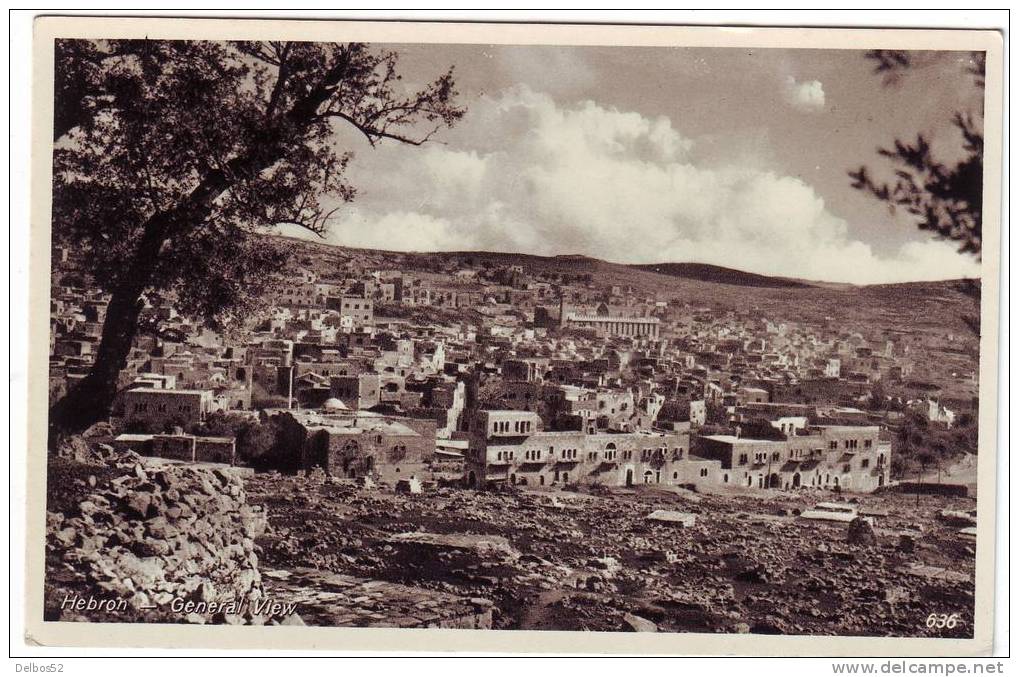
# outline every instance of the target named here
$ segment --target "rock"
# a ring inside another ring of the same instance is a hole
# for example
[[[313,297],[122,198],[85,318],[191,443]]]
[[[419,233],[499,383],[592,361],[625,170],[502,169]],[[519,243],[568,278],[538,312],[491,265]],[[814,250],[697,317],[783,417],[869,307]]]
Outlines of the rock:
[[[974,527],[978,524],[975,514],[955,510],[943,509],[938,514],[938,518],[942,521],[951,526],[962,527]]]
[[[144,519],[148,516],[149,510],[152,503],[152,495],[146,492],[134,492],[126,499],[126,506],[129,510],[130,516]]]
[[[116,465],[124,474],[111,480],[102,493],[93,493],[78,505],[80,515],[69,519],[58,513],[47,514],[47,546],[58,558],[82,571],[81,575],[106,596],[127,598],[134,606],[148,606],[153,599],[158,613],[175,597],[207,602],[262,597],[262,587],[255,539],[266,528],[265,512],[246,505],[239,481],[230,474],[197,468],[179,468],[170,465],[142,468],[136,457],[120,456],[126,465]],[[197,613],[184,619],[199,624],[210,620]],[[220,622],[235,622],[239,619],[224,619]]]
[[[696,522],[696,516],[694,513],[664,510],[655,510],[646,518],[650,521],[674,526],[689,527],[693,527]]]
[[[914,553],[916,546],[916,542],[912,535],[906,534],[900,534],[897,549],[904,553]]]
[[[64,546],[70,546],[74,544],[77,539],[77,530],[72,527],[67,527],[56,532],[55,538]]]
[[[623,618],[623,629],[627,631],[638,632],[657,632],[657,625],[651,621],[631,613],[626,613]]]
[[[856,545],[873,545],[876,541],[876,537],[872,525],[866,519],[859,517],[855,517],[849,524],[847,528],[847,542]]]
[[[85,440],[103,437],[112,437],[114,434],[114,430],[110,423],[103,421],[94,424],[81,433],[81,437]]]
[[[279,625],[292,626],[304,626],[306,625],[300,615],[295,613],[288,616],[279,622]]]
[[[398,480],[395,487],[395,491],[398,493],[411,494],[421,494],[423,490],[421,481],[415,477],[410,477],[412,478]]]
[[[768,571],[764,565],[759,564],[745,569],[736,575],[736,579],[743,582],[758,583],[769,583],[769,578]]]

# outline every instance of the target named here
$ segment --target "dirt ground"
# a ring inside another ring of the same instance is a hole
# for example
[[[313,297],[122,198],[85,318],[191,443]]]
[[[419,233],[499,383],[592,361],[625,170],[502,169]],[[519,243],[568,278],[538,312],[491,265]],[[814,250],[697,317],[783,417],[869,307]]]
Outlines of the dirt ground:
[[[246,480],[248,501],[266,506],[270,527],[260,540],[260,568],[278,573],[305,568],[432,591],[492,608],[493,627],[500,629],[701,632],[831,635],[930,636],[972,636],[975,542],[940,512],[975,510],[974,499],[928,496],[889,493],[854,497],[813,491],[710,495],[652,488],[601,490],[595,493],[548,491],[479,492],[457,488],[433,488],[416,495],[398,494],[384,487],[364,488],[319,476],[260,474]],[[853,541],[846,524],[807,520],[798,514],[822,501],[855,501],[874,527]],[[692,514],[693,525],[662,523],[647,518],[656,509]],[[957,614],[954,628],[927,627],[930,614]],[[387,600],[372,597],[373,618],[385,625]],[[306,616],[328,625],[330,616],[309,608]]]

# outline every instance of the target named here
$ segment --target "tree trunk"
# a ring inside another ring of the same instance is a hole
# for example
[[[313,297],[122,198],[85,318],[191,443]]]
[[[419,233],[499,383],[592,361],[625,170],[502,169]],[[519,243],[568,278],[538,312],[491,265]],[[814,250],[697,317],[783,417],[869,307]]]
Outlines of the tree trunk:
[[[276,127],[266,128],[263,144],[230,161],[227,168],[210,171],[184,201],[169,211],[157,213],[144,226],[144,235],[112,296],[105,319],[102,336],[95,361],[89,374],[49,410],[51,448],[61,435],[77,433],[108,417],[118,390],[119,374],[126,364],[137,330],[137,322],[142,308],[141,297],[151,282],[153,269],[159,261],[162,247],[170,237],[187,237],[188,229],[204,222],[211,210],[213,201],[233,184],[231,176],[254,176],[284,156],[285,144]],[[303,130],[316,118],[318,108],[332,96],[335,86],[345,75],[349,62],[343,61],[331,69],[317,86],[295,103],[285,116],[294,127]]]
[[[114,292],[107,310],[102,335],[94,363],[88,375],[75,386],[50,409],[50,427],[52,432],[65,434],[81,432],[93,424],[108,417],[118,389],[119,374],[126,365],[136,332],[138,318],[142,307],[141,292],[134,283]]]
[[[105,315],[102,334],[96,356],[89,374],[49,409],[50,446],[62,435],[77,433],[108,417],[118,390],[120,373],[126,365],[137,330],[139,316],[143,306],[141,297],[150,284],[153,271],[166,238],[167,226],[165,219],[157,217],[151,221],[136,250],[114,290]]]

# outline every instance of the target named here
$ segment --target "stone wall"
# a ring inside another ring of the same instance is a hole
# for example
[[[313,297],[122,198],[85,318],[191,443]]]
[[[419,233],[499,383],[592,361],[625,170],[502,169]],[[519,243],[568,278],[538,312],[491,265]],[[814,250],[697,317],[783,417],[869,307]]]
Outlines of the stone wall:
[[[108,607],[134,614],[141,612],[177,622],[266,622],[253,616],[250,608],[264,595],[254,540],[265,530],[266,520],[261,507],[247,505],[240,477],[227,470],[168,464],[144,465],[132,452],[118,458],[119,476],[97,485],[94,475],[87,480],[90,492],[74,511],[47,513],[47,546],[48,580],[60,580],[63,585],[47,586],[46,614],[61,620],[100,620],[67,600],[69,594],[108,601]],[[214,603],[237,602],[236,615],[222,611],[199,613],[174,609],[189,601],[196,603],[191,608],[212,608]],[[101,620],[117,620],[115,613]]]

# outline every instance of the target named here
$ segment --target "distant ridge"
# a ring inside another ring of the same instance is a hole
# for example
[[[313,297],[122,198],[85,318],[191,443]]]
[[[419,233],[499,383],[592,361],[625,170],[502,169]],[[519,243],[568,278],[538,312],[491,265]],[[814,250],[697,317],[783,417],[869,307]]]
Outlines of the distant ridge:
[[[815,286],[804,281],[780,277],[772,277],[708,264],[694,263],[661,263],[657,264],[631,264],[629,267],[649,272],[703,281],[741,286],[777,288],[807,288]]]
[[[701,283],[760,289],[762,294],[799,290],[816,292],[885,293],[908,290],[912,293],[957,292],[962,279],[859,284],[768,276],[710,264],[694,263],[623,264],[579,254],[538,255],[515,252],[495,252],[480,250],[440,251],[402,251],[362,248],[288,235],[271,234],[267,236],[289,241],[304,255],[314,253],[321,257],[327,253],[344,258],[379,257],[379,264],[416,270],[421,264],[438,262],[461,267],[471,267],[484,263],[495,265],[522,265],[534,272],[592,273],[604,284],[636,284],[659,289],[663,278],[672,278],[678,285],[687,280],[691,284]],[[633,277],[638,270],[640,279]]]

